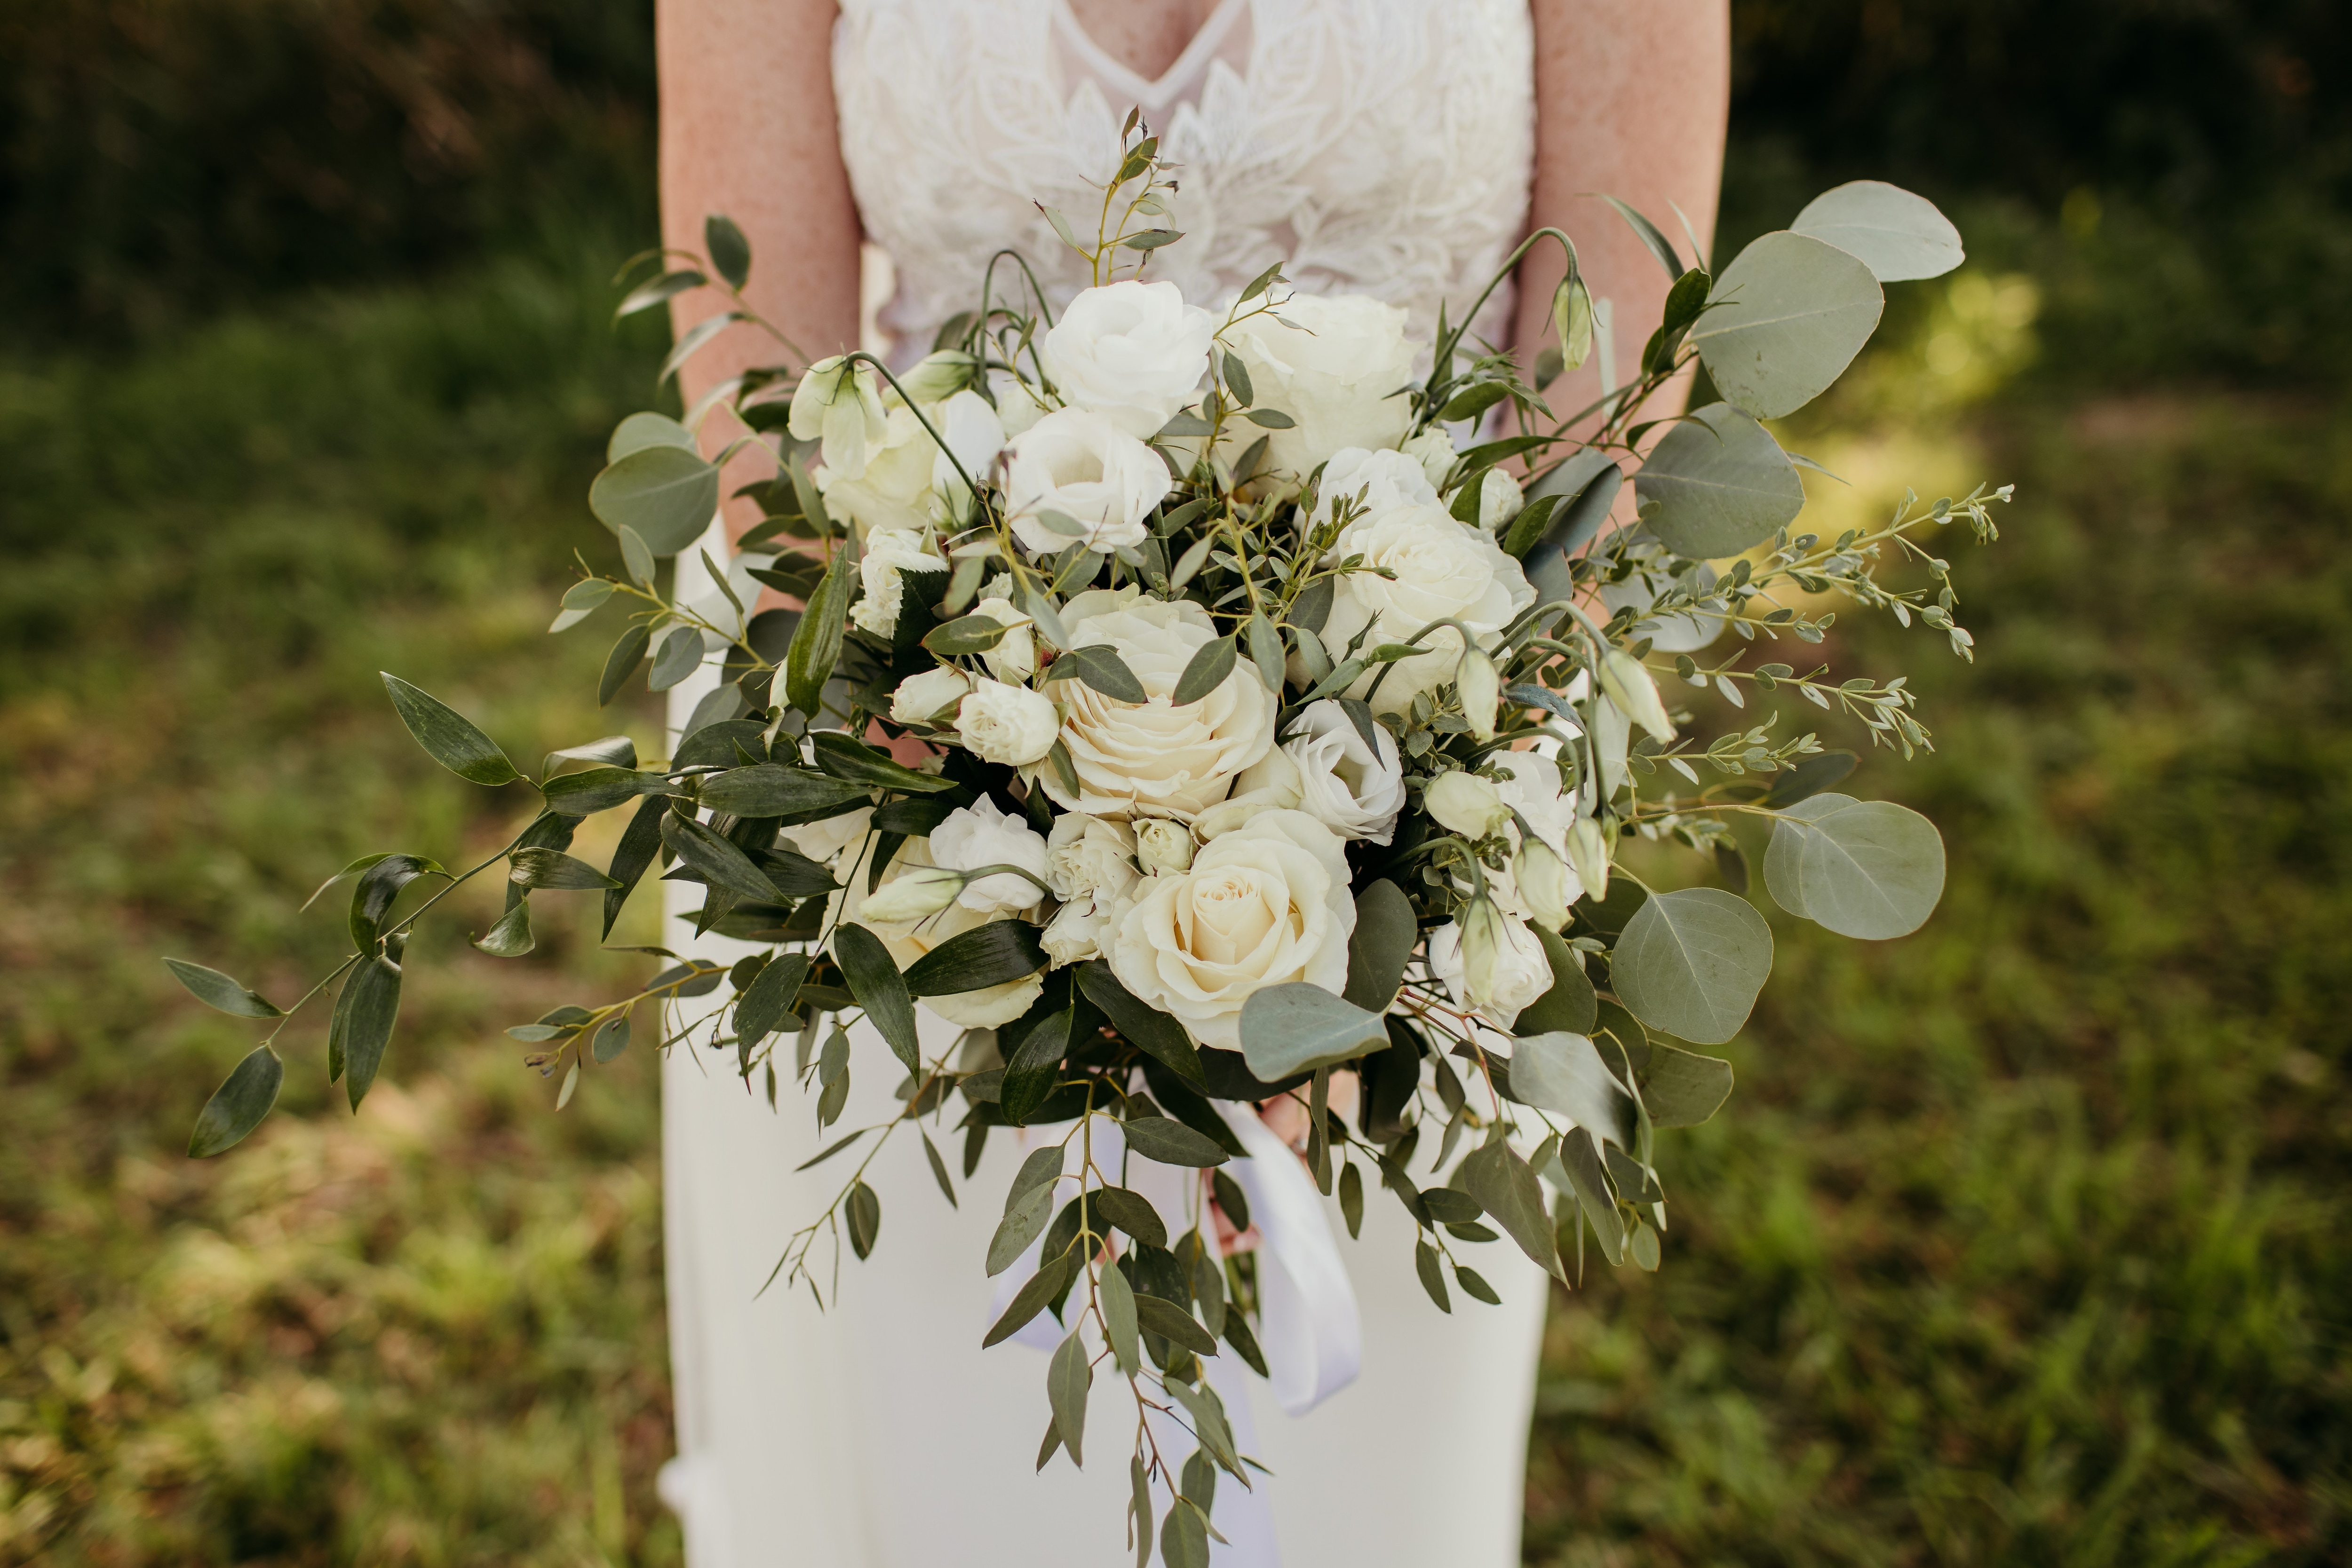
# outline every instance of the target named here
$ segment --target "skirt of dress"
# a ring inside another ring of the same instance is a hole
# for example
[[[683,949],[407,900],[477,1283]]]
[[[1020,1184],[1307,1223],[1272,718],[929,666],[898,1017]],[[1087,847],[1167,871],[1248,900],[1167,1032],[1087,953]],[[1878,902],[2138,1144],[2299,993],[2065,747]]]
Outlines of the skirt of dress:
[[[742,1080],[732,1051],[682,1041],[663,1070],[667,1278],[678,1454],[663,1473],[662,1495],[683,1520],[689,1568],[1094,1568],[1120,1561],[1134,1408],[1122,1379],[1096,1379],[1083,1471],[1060,1453],[1038,1474],[1034,1461],[1048,1422],[1045,1354],[1013,1342],[981,1350],[995,1301],[982,1261],[1023,1149],[1000,1128],[969,1182],[961,1174],[961,1138],[940,1143],[958,1191],[950,1208],[910,1127],[898,1130],[865,1176],[883,1202],[877,1247],[865,1262],[821,1245],[823,1309],[804,1287],[763,1286],[793,1232],[823,1211],[863,1155],[865,1143],[809,1171],[794,1169],[835,1136],[890,1115],[901,1071],[877,1035],[854,1030],[853,1089],[844,1117],[821,1136],[813,1103],[782,1071],[772,1110],[761,1074]],[[1410,1218],[1375,1188],[1360,1241],[1348,1240],[1336,1202],[1326,1206],[1362,1313],[1362,1371],[1355,1382],[1295,1419],[1229,1354],[1210,1363],[1244,1450],[1267,1468],[1251,1493],[1221,1478],[1213,1516],[1232,1544],[1212,1549],[1217,1568],[1371,1568],[1391,1563],[1507,1568],[1518,1563],[1527,1438],[1549,1281],[1507,1241],[1478,1248],[1475,1264],[1505,1299],[1496,1309],[1455,1296],[1453,1315],[1441,1315],[1414,1278]],[[697,938],[677,911],[698,903],[698,889],[674,883],[667,946],[727,962],[751,949],[720,937]],[[959,1031],[923,1013],[926,1054],[945,1051]],[[709,674],[671,694],[674,725],[709,687]]]

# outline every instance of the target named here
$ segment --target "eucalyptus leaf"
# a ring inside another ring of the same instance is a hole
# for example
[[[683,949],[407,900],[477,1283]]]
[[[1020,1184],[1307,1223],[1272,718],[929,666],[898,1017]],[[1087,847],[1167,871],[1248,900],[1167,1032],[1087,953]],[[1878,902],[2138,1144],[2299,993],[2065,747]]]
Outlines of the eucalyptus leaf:
[[[1206,1085],[1199,1051],[1180,1023],[1134,997],[1114,975],[1107,962],[1097,957],[1077,967],[1076,980],[1083,996],[1107,1017],[1121,1036],[1198,1087]]]
[[[1121,1124],[1129,1145],[1135,1154],[1161,1164],[1196,1168],[1207,1168],[1224,1164],[1230,1157],[1224,1149],[1201,1133],[1170,1117],[1137,1117]]]
[[[708,528],[719,506],[720,471],[689,447],[657,443],[631,451],[607,465],[590,486],[590,509],[609,530],[628,526],[655,557],[671,557],[693,545]]]
[[[1047,1379],[1049,1401],[1063,1445],[1068,1449],[1074,1464],[1082,1467],[1082,1443],[1087,1396],[1091,1382],[1091,1364],[1081,1335],[1074,1330],[1063,1340],[1049,1362]]]
[[[1021,1287],[1005,1311],[987,1333],[982,1341],[983,1350],[1013,1335],[1067,1287],[1078,1266],[1075,1248],[1044,1262],[1037,1273]]]
[[[1569,945],[1557,934],[1538,925],[1532,927],[1544,950],[1553,978],[1551,988],[1518,1014],[1513,1028],[1521,1034],[1563,1031],[1589,1035],[1597,1019],[1597,998],[1593,985],[1578,963]]]
[[[1214,1338],[1181,1305],[1150,1293],[1138,1293],[1133,1297],[1139,1326],[1199,1355],[1211,1356],[1218,1354]]]
[[[1139,1326],[1132,1287],[1119,1270],[1110,1267],[1102,1270],[1097,1282],[1098,1300],[1106,1329],[1106,1336],[1122,1374],[1133,1377],[1140,1369]]]
[[[1355,897],[1356,923],[1349,942],[1349,967],[1343,999],[1373,1014],[1384,1013],[1399,990],[1404,969],[1419,937],[1417,920],[1409,898],[1396,883],[1383,878],[1370,883]]]
[[[1820,794],[1793,807],[1775,826],[1766,860],[1766,883],[1781,905],[1843,936],[1879,941],[1909,934],[1926,922],[1939,900],[1945,878],[1945,853],[1939,833],[1925,816],[1889,801],[1862,801],[1836,794]]]
[[[1463,1160],[1459,1178],[1463,1186],[1538,1265],[1558,1277],[1566,1277],[1559,1259],[1555,1235],[1538,1181],[1530,1166],[1505,1138],[1497,1135]]]
[[[1380,1016],[1311,983],[1295,982],[1264,988],[1251,994],[1244,1004],[1239,1024],[1240,1048],[1253,1075],[1270,1082],[1349,1061],[1369,1051],[1386,1049],[1390,1042]]]
[[[510,854],[509,880],[521,888],[557,891],[588,891],[607,889],[616,885],[614,880],[589,863],[557,851],[544,848],[522,848]]]
[[[1234,670],[1239,653],[1234,637],[1225,636],[1202,645],[1190,658],[1177,683],[1171,698],[1171,706],[1182,706],[1196,702],[1222,685]]]
[[[1720,402],[1695,411],[1658,442],[1634,480],[1640,501],[1657,505],[1646,517],[1649,529],[1673,551],[1694,559],[1716,559],[1738,554],[1769,537],[1798,516],[1805,502],[1802,485],[1787,456],[1754,417]]]
[[[521,957],[532,951],[535,946],[527,900],[520,898],[473,946],[491,957]]]
[[[1760,419],[1782,418],[1812,400],[1837,380],[1874,330],[1884,308],[1883,294],[1869,267],[1853,255],[1808,235],[1782,231],[1762,235],[1740,253],[1716,281],[1706,312],[1688,335],[1716,386],[1727,402]]]
[[[734,1019],[737,1036],[758,1043],[784,1025],[807,972],[810,958],[803,953],[781,954],[765,966],[735,1003]]]
[[[1612,977],[1616,992],[1636,1019],[1649,1027],[1696,1043],[1718,1043],[1731,1039],[1744,1023],[1772,964],[1772,941],[1769,925],[1748,902],[1719,889],[1701,887],[1652,895],[1628,922],[1612,952]]]
[[[1558,1113],[1601,1137],[1628,1147],[1633,1142],[1635,1115],[1633,1096],[1614,1078],[1590,1038],[1582,1033],[1559,1031],[1524,1036],[1515,1041],[1511,1057],[1511,1082],[1515,1094],[1526,1103]]]
[[[1711,1118],[1729,1096],[1735,1077],[1729,1061],[1685,1051],[1664,1042],[1652,1042],[1648,1061],[1639,1075],[1643,1105],[1654,1127],[1668,1128],[1699,1125]]]
[[[644,658],[650,643],[651,632],[647,625],[636,622],[623,632],[609,653],[599,685],[599,706],[608,706],[624,683]]]
[[[1823,241],[1858,257],[1881,283],[1929,278],[1949,272],[1966,258],[1959,233],[1931,202],[1898,187],[1879,181],[1857,181],[1838,186],[1812,199],[1790,224],[1791,230]]]
[[[640,412],[625,416],[615,427],[608,442],[605,459],[608,465],[648,446],[666,445],[691,451],[695,445],[695,436],[683,424],[665,414],[654,412]],[[699,287],[704,280],[699,273],[670,274],[671,278],[692,278],[691,287]]]
[[[656,653],[652,667],[648,674],[648,688],[656,692],[667,690],[682,682],[698,667],[703,660],[705,650],[702,632],[694,627],[679,626],[667,633]]]
[[[751,261],[751,244],[739,225],[725,214],[712,214],[705,219],[705,247],[711,265],[730,286],[740,290],[747,283]]]

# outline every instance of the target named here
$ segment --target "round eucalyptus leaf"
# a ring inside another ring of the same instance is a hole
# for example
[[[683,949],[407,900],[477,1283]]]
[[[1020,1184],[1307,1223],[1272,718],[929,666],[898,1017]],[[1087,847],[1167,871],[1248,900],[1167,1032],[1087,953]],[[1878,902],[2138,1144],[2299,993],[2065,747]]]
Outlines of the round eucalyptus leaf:
[[[1775,822],[1764,862],[1764,877],[1768,892],[1783,911],[1809,919],[1801,872],[1808,835],[1806,825],[1816,816],[1858,803],[1853,797],[1826,791],[1783,807],[1784,819]]]
[[[1799,515],[1805,497],[1795,466],[1754,417],[1719,402],[1695,411],[1661,438],[1635,478],[1636,495],[1643,503],[1656,502],[1646,526],[1667,548],[1694,559],[1715,559],[1735,555],[1769,538]]]
[[[1787,230],[1759,236],[1725,269],[1709,295],[1709,308],[1688,334],[1712,380],[1728,402],[1760,418],[1780,418],[1809,402],[1836,381],[1874,329],[1883,309],[1883,294],[1869,267],[1854,256],[1823,240]]]
[[[1966,258],[1959,233],[1931,202],[1894,185],[1875,181],[1858,181],[1838,186],[1810,202],[1790,226],[1793,231],[1818,238],[1859,257],[1881,283],[1934,277],[1956,268]]]
[[[1613,950],[1612,972],[1618,996],[1643,1024],[1684,1040],[1706,1045],[1729,1040],[1745,1022],[1771,966],[1773,948],[1769,927],[1748,902],[1719,889],[1701,887],[1658,894],[1647,900],[1628,924]]]
[[[1244,1003],[1239,1025],[1240,1048],[1252,1074],[1267,1082],[1349,1061],[1369,1051],[1387,1049],[1390,1041],[1381,1017],[1311,983],[1295,982],[1265,988],[1252,994]]]
[[[1510,1061],[1510,1083],[1515,1095],[1527,1103],[1564,1116],[1597,1136],[1622,1145],[1631,1142],[1633,1116],[1633,1099],[1610,1071],[1589,1036],[1579,1032],[1555,1031],[1520,1037],[1514,1042]]]
[[[674,555],[694,544],[704,533],[719,506],[719,471],[690,449],[656,444],[632,452],[608,465],[592,484],[589,497],[592,512],[609,528],[629,526],[656,557]]]
[[[1861,939],[1882,940],[1907,935],[1924,924],[1939,901],[1945,879],[1945,852],[1938,831],[1925,816],[1890,801],[1850,801],[1820,812],[1801,826],[1784,823],[1802,837],[1799,877],[1804,915],[1834,933]],[[1833,797],[1822,796],[1802,804],[1811,806]]]
[[[667,415],[650,411],[629,414],[619,423],[609,438],[606,455],[608,464],[616,462],[630,454],[654,445],[666,445],[691,451],[696,447],[694,435],[686,426]]]

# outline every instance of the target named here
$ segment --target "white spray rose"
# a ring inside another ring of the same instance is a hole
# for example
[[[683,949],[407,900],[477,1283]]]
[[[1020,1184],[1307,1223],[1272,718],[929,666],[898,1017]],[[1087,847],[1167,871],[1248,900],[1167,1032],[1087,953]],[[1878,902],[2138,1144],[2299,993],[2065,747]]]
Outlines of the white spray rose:
[[[795,388],[788,413],[789,433],[797,440],[822,439],[824,465],[838,478],[856,479],[865,473],[869,449],[885,442],[888,425],[876,374],[869,365],[847,363],[845,356],[830,356],[812,362]]]
[[[864,593],[849,612],[849,619],[859,627],[886,637],[894,633],[902,605],[904,574],[949,571],[948,562],[932,553],[922,533],[893,529],[870,534],[859,567]]]
[[[1040,342],[1039,352],[1045,371],[1066,405],[1100,413],[1131,435],[1148,439],[1192,398],[1202,382],[1216,323],[1207,311],[1186,304],[1175,283],[1125,280],[1077,293]]]
[[[1334,454],[1326,464],[1318,486],[1318,499],[1312,521],[1325,525],[1337,517],[1343,501],[1358,518],[1376,517],[1405,506],[1437,506],[1439,496],[1419,463],[1406,453],[1350,447]]]
[[[1400,755],[1394,739],[1382,726],[1373,726],[1377,747],[1368,745],[1339,703],[1327,698],[1307,706],[1291,737],[1279,748],[1297,768],[1301,808],[1342,837],[1388,845],[1405,797]]]
[[[828,867],[843,850],[866,837],[875,808],[868,806],[811,823],[781,830],[779,835],[807,858]]]
[[[890,713],[891,721],[899,724],[930,724],[944,713],[950,715],[971,688],[971,678],[955,666],[943,665],[919,672],[901,682],[893,694]]]
[[[1046,876],[1056,898],[1075,901],[1092,896],[1115,897],[1125,893],[1138,878],[1132,861],[1137,848],[1134,834],[1127,825],[1080,812],[1068,812],[1056,817],[1047,841]]]
[[[867,915],[866,909],[869,861],[879,837],[867,839],[841,875],[845,885],[831,895],[827,921],[861,924],[878,936],[901,971],[943,943],[993,918],[952,901],[932,915],[911,920],[891,921]],[[922,1004],[948,1021],[966,1028],[992,1029],[1023,1015],[1042,993],[1042,980],[1034,976],[973,991],[922,998]],[[913,878],[919,887],[936,873],[928,838],[904,840],[881,879],[876,894],[885,893],[902,878]],[[908,901],[919,904],[930,901],[926,897]]]
[[[1498,468],[1490,468],[1481,481],[1478,519],[1480,528],[1491,533],[1496,532],[1517,517],[1524,504],[1523,491],[1517,480]]]
[[[1478,901],[1465,912],[1464,919],[1447,923],[1431,933],[1426,946],[1431,974],[1445,986],[1458,1005],[1475,1010],[1496,1025],[1507,1030],[1521,1011],[1549,992],[1553,981],[1549,961],[1535,933],[1521,921],[1501,912],[1490,901]]]
[[[1360,646],[1409,640],[1434,621],[1450,617],[1467,626],[1484,643],[1535,601],[1517,560],[1506,554],[1492,536],[1459,523],[1435,505],[1406,505],[1362,518],[1342,530],[1331,553],[1338,559],[1360,554],[1364,566],[1387,568],[1394,576],[1387,579],[1368,570],[1352,571],[1340,578],[1321,637],[1336,660],[1358,633],[1370,627]],[[1375,686],[1379,667],[1368,671],[1349,690],[1387,714],[1404,710],[1415,695],[1452,679],[1462,647],[1461,636],[1448,625],[1433,632],[1419,644],[1432,651],[1399,660]]]
[[[1415,347],[1405,336],[1407,313],[1402,308],[1364,297],[1293,294],[1280,304],[1276,314],[1253,316],[1226,333],[1226,340],[1245,367],[1259,405],[1286,413],[1296,422],[1293,428],[1270,432],[1269,466],[1302,476],[1343,447],[1393,448],[1404,437],[1412,413],[1402,391],[1412,379]]]
[[[1442,427],[1433,426],[1410,437],[1402,444],[1401,450],[1419,463],[1432,489],[1444,482],[1459,455],[1450,437]]]
[[[1141,597],[1132,586],[1118,591],[1094,591],[1076,596],[1061,613],[1075,647],[1108,645],[1120,655],[1148,694],[1146,703],[1133,706],[1100,693],[1080,679],[1051,683],[1064,716],[1062,733],[1080,788],[1072,797],[1054,769],[1040,773],[1039,783],[1062,807],[1103,816],[1168,815],[1186,821],[1228,797],[1236,776],[1272,749],[1276,703],[1252,667],[1244,663],[1213,692],[1180,708],[1170,698],[1193,652],[1217,636],[1207,612],[1190,601],[1166,601]]]
[[[854,476],[835,472],[829,465],[814,476],[830,512],[854,519],[864,530],[920,531],[929,522],[933,507],[932,469],[938,449],[913,411],[900,403],[888,411],[883,441],[868,448],[863,471]]]
[[[1181,873],[1190,868],[1193,859],[1193,845],[1191,832],[1182,826],[1164,819],[1146,819],[1134,824],[1139,859],[1145,869],[1155,873],[1166,872]]]
[[[1342,841],[1302,811],[1267,810],[1198,852],[1189,872],[1167,873],[1139,883],[1119,912],[1106,952],[1116,977],[1138,998],[1177,1019],[1203,1045],[1236,1048],[1240,1010],[1249,996],[1265,986],[1303,981],[1339,992],[1345,985],[1355,913]]]
[[[1089,895],[1065,904],[1040,932],[1039,939],[1053,968],[1101,956],[1100,941],[1108,930],[1110,915],[1105,901]]]
[[[1450,831],[1474,841],[1496,833],[1510,823],[1510,816],[1493,781],[1470,772],[1457,770],[1442,774],[1431,781],[1424,790],[1424,806],[1430,816]]]
[[[1013,684],[1024,683],[1037,671],[1032,618],[1013,607],[1007,597],[992,592],[973,603],[970,613],[985,615],[1009,629],[994,646],[983,652],[982,657],[992,674],[1002,681]]]
[[[1060,719],[1052,701],[1035,691],[982,677],[959,705],[957,727],[964,747],[983,761],[1021,768],[1042,760],[1052,748]]]
[[[1081,539],[1098,550],[1138,544],[1146,537],[1146,518],[1173,486],[1167,466],[1150,447],[1098,413],[1068,408],[1046,415],[1011,441],[1005,484],[1008,517],[1023,546],[1038,553],[1058,551]],[[1082,536],[1065,535],[1046,526],[1040,517],[1044,512],[1060,512],[1086,528]]]
[[[1020,817],[1008,815],[984,796],[971,806],[955,809],[929,836],[935,863],[968,873],[992,864],[1018,865],[1045,879],[1047,850],[1045,839]],[[1033,910],[1045,896],[1038,883],[1008,872],[982,877],[963,887],[957,903],[983,915]]]

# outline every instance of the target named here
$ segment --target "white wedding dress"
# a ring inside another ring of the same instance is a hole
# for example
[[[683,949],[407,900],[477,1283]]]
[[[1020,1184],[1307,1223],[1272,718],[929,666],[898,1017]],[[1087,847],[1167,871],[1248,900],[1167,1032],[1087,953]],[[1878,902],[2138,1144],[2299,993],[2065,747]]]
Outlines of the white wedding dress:
[[[896,262],[897,294],[881,314],[902,361],[926,351],[940,320],[970,305],[991,253],[1021,248],[1058,306],[1087,280],[1032,203],[1087,212],[1129,107],[1140,105],[1181,182],[1172,223],[1187,235],[1152,265],[1201,303],[1228,298],[1276,259],[1302,290],[1370,293],[1407,308],[1425,340],[1443,298],[1464,307],[1518,239],[1525,219],[1533,137],[1531,22],[1515,0],[1225,0],[1168,72],[1146,81],[1089,40],[1064,0],[844,0],[833,59],[845,156],[867,233]],[[878,1246],[864,1264],[845,1255],[821,1312],[806,1291],[761,1290],[793,1231],[823,1210],[857,1155],[793,1171],[821,1146],[811,1100],[783,1082],[775,1107],[737,1075],[733,1052],[680,1044],[663,1070],[667,1281],[679,1454],[663,1473],[662,1494],[683,1519],[690,1568],[1075,1568],[1133,1561],[1120,1547],[1133,1414],[1123,1381],[1097,1379],[1083,1472],[1063,1455],[1032,1473],[1047,1417],[1044,1355],[1018,1341],[979,1349],[1005,1287],[982,1276],[982,1259],[1022,1147],[1001,1128],[950,1209],[915,1137],[897,1135],[866,1175],[883,1200]],[[1256,1139],[1254,1211],[1290,1203],[1293,1235],[1268,1241],[1303,1278],[1334,1259],[1296,1332],[1307,1371],[1272,1389],[1223,1355],[1210,1363],[1244,1448],[1271,1470],[1249,1493],[1225,1477],[1215,1496],[1219,1568],[1517,1564],[1527,1437],[1548,1282],[1507,1242],[1481,1248],[1477,1261],[1506,1301],[1439,1313],[1413,1278],[1411,1224],[1385,1193],[1371,1193],[1360,1242],[1270,1139]],[[888,1115],[900,1071],[878,1039],[859,1031],[848,1110],[828,1136]],[[669,946],[728,960],[745,950],[672,915]],[[680,725],[716,677],[710,671],[671,693],[671,724]],[[1509,318],[1507,288],[1475,325],[1498,341]],[[957,1031],[924,1015],[927,1054],[946,1049]],[[940,1134],[942,1155],[960,1173],[961,1136]]]

